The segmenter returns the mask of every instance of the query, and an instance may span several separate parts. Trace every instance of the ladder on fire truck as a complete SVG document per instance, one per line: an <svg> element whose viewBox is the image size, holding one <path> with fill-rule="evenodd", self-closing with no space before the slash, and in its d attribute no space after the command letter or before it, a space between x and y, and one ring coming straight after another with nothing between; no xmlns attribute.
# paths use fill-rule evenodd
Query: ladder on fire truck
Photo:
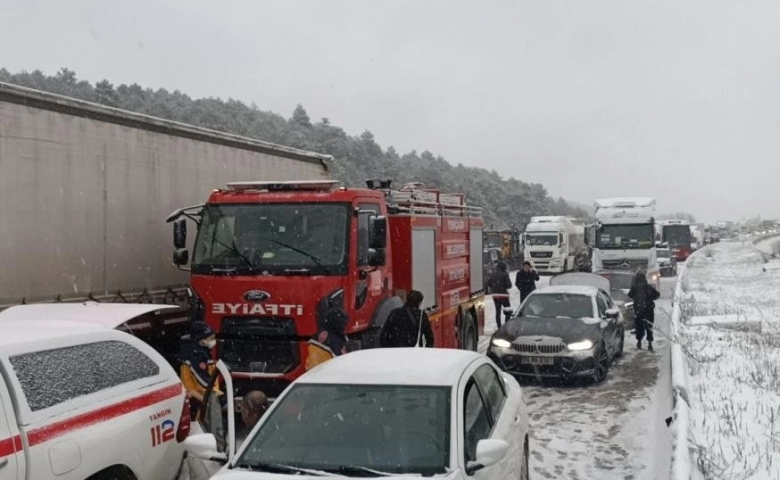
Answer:
<svg viewBox="0 0 780 480"><path fill-rule="evenodd" d="M405 184L398 189L392 189L390 180L383 181L369 180L367 184L368 188L384 192L390 213L405 215L444 216L481 217L483 208L467 205L463 194L454 194L442 193L439 189L427 188L420 182L413 182Z"/></svg>

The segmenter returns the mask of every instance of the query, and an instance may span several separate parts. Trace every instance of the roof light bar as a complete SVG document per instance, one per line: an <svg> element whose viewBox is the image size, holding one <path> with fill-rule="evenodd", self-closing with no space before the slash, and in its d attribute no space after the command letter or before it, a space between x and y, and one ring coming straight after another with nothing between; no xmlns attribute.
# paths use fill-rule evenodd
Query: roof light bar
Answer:
<svg viewBox="0 0 780 480"><path fill-rule="evenodd" d="M305 180L303 181L262 181L232 182L227 184L228 190L235 191L328 191L332 190L338 186L338 181L328 180Z"/></svg>

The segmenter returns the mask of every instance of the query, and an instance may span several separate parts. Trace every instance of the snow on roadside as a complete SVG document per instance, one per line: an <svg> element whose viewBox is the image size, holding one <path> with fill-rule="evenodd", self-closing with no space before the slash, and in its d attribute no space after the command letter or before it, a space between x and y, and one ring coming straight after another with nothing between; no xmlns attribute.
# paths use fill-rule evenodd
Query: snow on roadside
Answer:
<svg viewBox="0 0 780 480"><path fill-rule="evenodd" d="M694 458L706 479L753 479L780 480L780 299L777 295L780 284L780 269L764 269L764 257L753 245L724 242L712 245L689 260L683 281L682 320L679 333L679 341L687 357L689 369L691 440L695 447Z"/></svg>

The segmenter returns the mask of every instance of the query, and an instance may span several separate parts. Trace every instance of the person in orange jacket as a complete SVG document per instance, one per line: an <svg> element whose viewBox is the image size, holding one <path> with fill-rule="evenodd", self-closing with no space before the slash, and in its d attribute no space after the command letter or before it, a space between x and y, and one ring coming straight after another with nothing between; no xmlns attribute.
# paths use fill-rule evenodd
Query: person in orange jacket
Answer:
<svg viewBox="0 0 780 480"><path fill-rule="evenodd" d="M346 348L347 338L344 332L347 324L348 318L345 312L340 309L329 311L322 324L316 337L309 340L308 345L308 354L306 364L307 371L339 355L346 353Z"/></svg>
<svg viewBox="0 0 780 480"><path fill-rule="evenodd" d="M203 405L205 395L210 381L216 369L216 364L212 357L211 353L216 344L216 336L209 325L203 322L196 322L191 325L190 342L186 342L182 349L180 373L181 379L190 399L191 415L192 419L196 419ZM213 387L213 392L220 396L224 395L219 388L218 378Z"/></svg>

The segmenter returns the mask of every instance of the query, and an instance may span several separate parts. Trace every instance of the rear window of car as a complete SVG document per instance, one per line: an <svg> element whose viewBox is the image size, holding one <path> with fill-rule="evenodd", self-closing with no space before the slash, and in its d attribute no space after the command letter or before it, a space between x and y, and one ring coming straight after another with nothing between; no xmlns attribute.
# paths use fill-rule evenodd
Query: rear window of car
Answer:
<svg viewBox="0 0 780 480"><path fill-rule="evenodd" d="M140 379L157 376L160 372L158 364L145 354L129 344L119 341L106 341L23 354L10 357L10 362L20 383L30 409L36 411L51 407L76 398Z"/></svg>
<svg viewBox="0 0 780 480"><path fill-rule="evenodd" d="M586 318L593 317L593 313L592 300L590 296L579 294L555 293L547 294L537 293L530 296L522 306L519 316L528 317L534 317L553 318L557 317L578 318Z"/></svg>

